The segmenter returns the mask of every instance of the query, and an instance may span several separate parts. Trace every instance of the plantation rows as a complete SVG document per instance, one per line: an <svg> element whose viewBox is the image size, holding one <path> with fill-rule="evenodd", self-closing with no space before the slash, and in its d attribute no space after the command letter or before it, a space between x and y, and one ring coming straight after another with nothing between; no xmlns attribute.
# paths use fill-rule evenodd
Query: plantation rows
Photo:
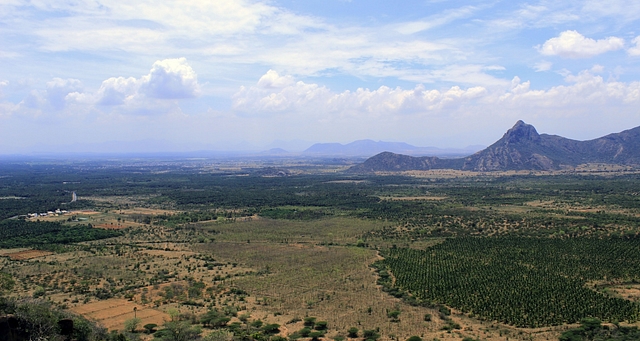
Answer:
<svg viewBox="0 0 640 341"><path fill-rule="evenodd" d="M387 251L384 260L375 265L380 269L382 283L391 291L398 289L409 293L421 301L443 304L488 320L495 320L520 327L536 327L578 322L587 316L609 321L637 320L640 305L620 298L610 297L585 287L586 281L602 279L617 279L625 281L640 281L640 239L592 239L586 238L564 239L509 238L466 238L450 239L426 250L402 249L395 248ZM395 276L395 284L385 273L384 268Z"/></svg>

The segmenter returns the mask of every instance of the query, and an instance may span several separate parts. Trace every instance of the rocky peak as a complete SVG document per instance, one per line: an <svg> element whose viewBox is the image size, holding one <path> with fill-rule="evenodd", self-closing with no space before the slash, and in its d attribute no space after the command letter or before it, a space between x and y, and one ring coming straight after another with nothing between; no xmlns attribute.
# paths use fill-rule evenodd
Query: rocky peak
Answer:
<svg viewBox="0 0 640 341"><path fill-rule="evenodd" d="M530 141L534 142L540 140L540 136L533 125L527 124L520 119L513 127L506 132L501 141L508 143L517 143Z"/></svg>

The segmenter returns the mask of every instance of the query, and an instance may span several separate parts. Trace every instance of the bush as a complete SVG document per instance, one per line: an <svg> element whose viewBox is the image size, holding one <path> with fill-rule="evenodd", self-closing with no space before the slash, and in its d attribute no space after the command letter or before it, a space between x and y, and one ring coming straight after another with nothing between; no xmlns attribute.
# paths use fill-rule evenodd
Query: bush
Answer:
<svg viewBox="0 0 640 341"><path fill-rule="evenodd" d="M302 329L298 332L302 337L308 337L310 335L311 331L311 329L307 327L306 327Z"/></svg>
<svg viewBox="0 0 640 341"><path fill-rule="evenodd" d="M328 322L326 321L319 321L315 323L315 325L314 329L319 330L326 330Z"/></svg>
<svg viewBox="0 0 640 341"><path fill-rule="evenodd" d="M353 327L348 330L348 337L351 338L357 338L358 336L358 328L354 327Z"/></svg>
<svg viewBox="0 0 640 341"><path fill-rule="evenodd" d="M316 319L315 317L306 317L304 320L304 325L306 326L313 327L315 325Z"/></svg>
<svg viewBox="0 0 640 341"><path fill-rule="evenodd" d="M151 323L147 324L146 324L142 327L144 328L146 333L148 334L152 334L155 330L157 326L157 324Z"/></svg>
<svg viewBox="0 0 640 341"><path fill-rule="evenodd" d="M365 340L377 340L379 337L380 339L380 334L379 334L374 330L364 330L363 332L363 336Z"/></svg>

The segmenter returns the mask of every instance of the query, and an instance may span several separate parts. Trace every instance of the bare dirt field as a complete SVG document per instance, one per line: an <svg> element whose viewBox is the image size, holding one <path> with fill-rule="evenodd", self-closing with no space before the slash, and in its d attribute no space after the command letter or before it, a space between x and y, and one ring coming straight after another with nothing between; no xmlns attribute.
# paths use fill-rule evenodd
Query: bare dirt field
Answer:
<svg viewBox="0 0 640 341"><path fill-rule="evenodd" d="M28 248L13 248L11 249L0 249L0 256L6 256L11 253L14 253L22 251L29 250Z"/></svg>
<svg viewBox="0 0 640 341"><path fill-rule="evenodd" d="M166 321L170 321L170 316L163 312L134 302L121 299L109 299L107 300L90 303L71 308L70 310L74 312L82 315L89 319L97 322L104 327L110 330L122 330L124 326L125 321L136 317L141 319L140 326L151 323L161 325Z"/></svg>
<svg viewBox="0 0 640 341"><path fill-rule="evenodd" d="M39 250L24 250L22 251L21 251L9 253L4 254L4 256L8 256L11 260L25 260L42 257L47 256L53 254L52 252Z"/></svg>

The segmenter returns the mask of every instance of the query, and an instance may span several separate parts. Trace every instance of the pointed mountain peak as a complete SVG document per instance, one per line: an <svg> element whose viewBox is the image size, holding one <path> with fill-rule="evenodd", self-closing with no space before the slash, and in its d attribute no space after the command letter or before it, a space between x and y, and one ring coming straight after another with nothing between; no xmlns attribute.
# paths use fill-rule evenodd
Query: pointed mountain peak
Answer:
<svg viewBox="0 0 640 341"><path fill-rule="evenodd" d="M502 139L504 141L508 143L515 143L529 141L537 141L541 138L533 125L527 124L520 119L513 127L506 132Z"/></svg>

